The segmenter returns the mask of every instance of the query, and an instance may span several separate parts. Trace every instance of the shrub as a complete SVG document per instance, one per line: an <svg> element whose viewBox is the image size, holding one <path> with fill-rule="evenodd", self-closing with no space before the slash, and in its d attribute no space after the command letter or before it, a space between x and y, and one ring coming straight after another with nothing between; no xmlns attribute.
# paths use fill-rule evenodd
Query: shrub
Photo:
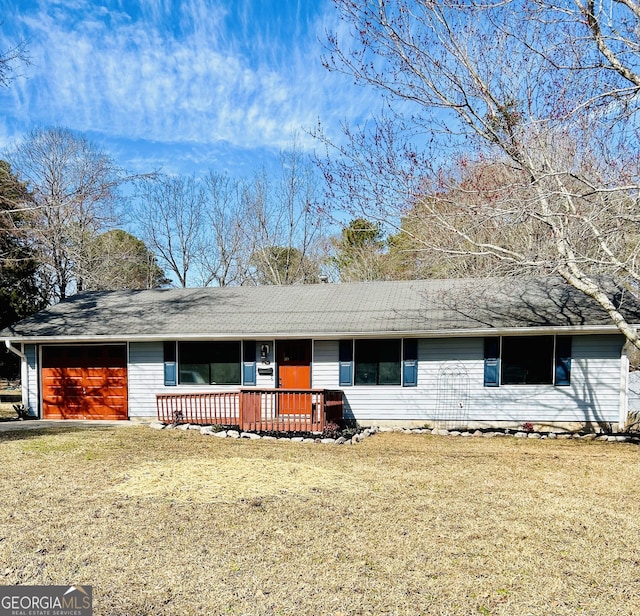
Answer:
<svg viewBox="0 0 640 616"><path fill-rule="evenodd" d="M322 438L338 438L341 436L342 432L340 425L334 422L328 422L325 426L322 432Z"/></svg>

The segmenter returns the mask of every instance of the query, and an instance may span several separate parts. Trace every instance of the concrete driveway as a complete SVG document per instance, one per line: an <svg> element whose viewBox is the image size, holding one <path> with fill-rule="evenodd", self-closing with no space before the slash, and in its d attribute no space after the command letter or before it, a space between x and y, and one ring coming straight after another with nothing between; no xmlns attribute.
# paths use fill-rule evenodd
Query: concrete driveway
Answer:
<svg viewBox="0 0 640 616"><path fill-rule="evenodd" d="M64 419L62 420L22 420L0 422L0 433L5 432L9 432L31 430L36 430L67 427L72 428L87 428L104 426L117 427L127 427L143 425L141 422L135 422L119 420L70 420Z"/></svg>

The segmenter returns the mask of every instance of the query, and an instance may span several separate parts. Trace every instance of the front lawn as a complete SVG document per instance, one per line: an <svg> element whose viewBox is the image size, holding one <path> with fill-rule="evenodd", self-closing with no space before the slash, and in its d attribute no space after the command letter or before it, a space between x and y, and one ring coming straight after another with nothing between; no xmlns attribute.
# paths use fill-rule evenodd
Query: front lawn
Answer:
<svg viewBox="0 0 640 616"><path fill-rule="evenodd" d="M95 615L157 615L176 616L228 614L344 615L631 614L640 613L640 492L638 448L631 444L501 438L454 438L385 433L376 435L355 446L344 446L222 439L189 431L158 431L145 427L79 429L67 426L46 432L30 431L0 434L1 501L0 536L0 584L92 584Z"/></svg>

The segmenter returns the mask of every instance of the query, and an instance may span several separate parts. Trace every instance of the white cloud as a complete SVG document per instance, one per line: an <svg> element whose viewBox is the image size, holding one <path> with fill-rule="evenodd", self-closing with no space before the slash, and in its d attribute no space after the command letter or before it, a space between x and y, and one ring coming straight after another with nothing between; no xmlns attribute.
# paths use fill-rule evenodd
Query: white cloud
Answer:
<svg viewBox="0 0 640 616"><path fill-rule="evenodd" d="M293 32L283 30L292 25L278 22L259 28L251 21L262 17L253 13L256 3L246 1L232 27L227 12L213 0L192 0L181 3L178 16L174 3L163 0L142 3L145 10L140 16L72 0L52 5L44 2L37 11L21 15L33 62L28 79L21 79L11 91L13 114L22 122L63 125L76 130L98 132L115 139L120 135L131 139L204 145L224 141L238 148L280 148L290 146L291 134L313 126L319 117L330 124L349 115L367 113L361 90L349 94L349 87L339 75L329 75L320 65L321 46L316 37L323 35L322 15L316 15L316 25L296 22Z"/></svg>

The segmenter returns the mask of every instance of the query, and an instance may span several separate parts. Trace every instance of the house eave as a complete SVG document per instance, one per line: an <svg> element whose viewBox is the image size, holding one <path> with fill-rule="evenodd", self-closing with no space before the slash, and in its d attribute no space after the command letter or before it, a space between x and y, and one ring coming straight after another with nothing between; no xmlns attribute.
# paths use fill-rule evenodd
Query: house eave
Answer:
<svg viewBox="0 0 640 616"><path fill-rule="evenodd" d="M104 334L29 336L12 336L1 339L6 343L15 344L103 343L124 342L156 342L168 340L195 340L266 339L299 339L330 340L344 338L444 338L453 337L457 338L508 335L539 335L552 334L575 335L620 333L615 325L584 325L578 326L495 327L460 329L440 329L377 331L351 331L329 332L300 331L290 332L252 331L227 333L177 333L161 335L157 334Z"/></svg>

